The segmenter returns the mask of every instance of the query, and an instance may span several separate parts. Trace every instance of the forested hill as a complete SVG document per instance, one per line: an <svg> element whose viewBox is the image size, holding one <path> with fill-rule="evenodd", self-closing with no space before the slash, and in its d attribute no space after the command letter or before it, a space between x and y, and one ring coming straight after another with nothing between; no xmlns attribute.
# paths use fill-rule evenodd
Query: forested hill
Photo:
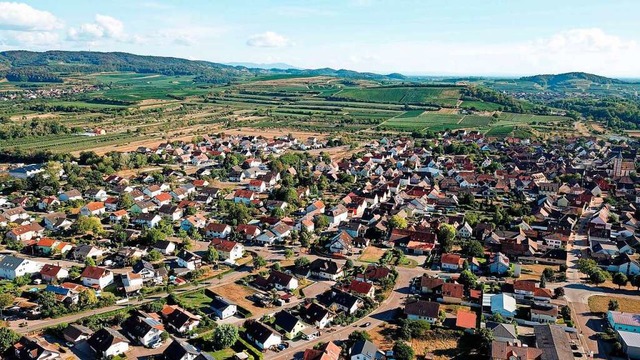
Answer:
<svg viewBox="0 0 640 360"><path fill-rule="evenodd" d="M71 73L87 73L111 71L129 71L141 73L154 73L166 75L194 75L197 82L216 83L226 83L246 77L275 74L287 74L305 76L320 75L333 76L347 78L384 80L402 78L402 75L394 74L388 76L370 73L361 73L353 71L328 69L306 70L296 69L276 70L254 69L241 66L233 66L205 61L195 61L171 57L145 56L119 52L59 51L36 52L26 51L6 51L0 53L0 75L4 75L10 81L41 81L51 82L62 81L63 75Z"/></svg>
<svg viewBox="0 0 640 360"><path fill-rule="evenodd" d="M610 78L588 73L580 72L569 72L571 73L555 74L548 74L525 77L522 77L518 80L534 82L543 86L553 86L568 82L574 81L575 80L588 81L592 83L605 85L608 84L620 84L624 82L617 79Z"/></svg>

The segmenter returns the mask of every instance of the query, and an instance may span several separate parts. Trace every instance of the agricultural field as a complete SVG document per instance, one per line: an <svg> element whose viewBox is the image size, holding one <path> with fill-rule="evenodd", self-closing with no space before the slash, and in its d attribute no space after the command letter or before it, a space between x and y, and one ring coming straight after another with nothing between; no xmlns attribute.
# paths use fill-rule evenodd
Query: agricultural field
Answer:
<svg viewBox="0 0 640 360"><path fill-rule="evenodd" d="M497 111L501 109L502 107L501 105L489 102L479 101L472 101L466 100L461 103L460 107L466 109L472 109L478 111Z"/></svg>
<svg viewBox="0 0 640 360"><path fill-rule="evenodd" d="M640 300L626 297L617 297L607 296L596 295L589 297L588 302L589 307L592 312L597 313L606 313L608 309L608 305L610 300L616 300L619 305L619 311L623 312L632 313L640 313Z"/></svg>
<svg viewBox="0 0 640 360"><path fill-rule="evenodd" d="M345 89L333 95L334 98L351 99L358 101L388 103L411 104L431 104L443 106L454 107L457 103L460 96L460 87L373 87L371 88Z"/></svg>

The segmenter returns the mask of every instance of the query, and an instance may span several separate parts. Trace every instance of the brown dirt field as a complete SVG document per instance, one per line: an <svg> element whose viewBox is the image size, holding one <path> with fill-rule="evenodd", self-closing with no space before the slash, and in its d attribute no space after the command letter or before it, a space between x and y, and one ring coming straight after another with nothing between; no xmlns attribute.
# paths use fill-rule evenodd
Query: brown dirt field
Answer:
<svg viewBox="0 0 640 360"><path fill-rule="evenodd" d="M626 134L631 137L640 137L640 131L627 131Z"/></svg>
<svg viewBox="0 0 640 360"><path fill-rule="evenodd" d="M458 113L458 109L452 108L441 108L435 113L446 114L456 114Z"/></svg>
<svg viewBox="0 0 640 360"><path fill-rule="evenodd" d="M249 311L255 316L260 316L270 311L268 309L255 306L252 301L246 299L246 297L256 293L251 288L233 283L229 284L225 284L221 286L215 286L208 288L213 292L228 299Z"/></svg>
<svg viewBox="0 0 640 360"><path fill-rule="evenodd" d="M424 339L413 339L407 342L414 350L416 357L421 357L429 353L439 352L432 358L435 360L446 360L451 359L456 352L458 345L458 338L453 334L448 331L430 331ZM384 323L368 332L372 339L372 342L378 346L378 348L384 351L392 349L395 341L395 332L396 326Z"/></svg>
<svg viewBox="0 0 640 360"><path fill-rule="evenodd" d="M327 76L317 76L313 77L289 78L285 79L269 80L257 81L250 83L255 86L274 86L281 85L304 84L311 84L326 83L335 80L335 78Z"/></svg>
<svg viewBox="0 0 640 360"><path fill-rule="evenodd" d="M540 280L541 275L545 268L549 267L554 269L554 271L558 271L560 267L556 266L536 264L523 264L521 269L528 269L533 272L529 273L521 272L520 280Z"/></svg>
<svg viewBox="0 0 640 360"><path fill-rule="evenodd" d="M574 126L577 132L582 135L585 136L590 136L590 134L589 130L582 121L578 121L574 123Z"/></svg>
<svg viewBox="0 0 640 360"><path fill-rule="evenodd" d="M35 114L14 115L10 117L10 120L15 121L25 120L40 119L46 119L58 117L59 115L53 113L49 113L39 114L33 113Z"/></svg>
<svg viewBox="0 0 640 360"><path fill-rule="evenodd" d="M606 132L606 130L601 124L594 122L589 123L589 124L595 131L602 132Z"/></svg>
<svg viewBox="0 0 640 360"><path fill-rule="evenodd" d="M377 263L379 259L383 256L386 251L386 249L379 248L374 246L370 246L366 248L362 254L358 259L359 261L366 262Z"/></svg>
<svg viewBox="0 0 640 360"><path fill-rule="evenodd" d="M150 99L146 99L141 101L140 100L138 108L142 110L147 109L163 106L167 104L174 103L178 102L178 100L168 100Z"/></svg>
<svg viewBox="0 0 640 360"><path fill-rule="evenodd" d="M589 307L592 312L596 312L603 313L608 310L608 306L609 300L614 299L618 301L619 305L619 311L623 312L634 313L640 313L640 300L630 298L622 297L604 296L597 295L589 297L588 301Z"/></svg>

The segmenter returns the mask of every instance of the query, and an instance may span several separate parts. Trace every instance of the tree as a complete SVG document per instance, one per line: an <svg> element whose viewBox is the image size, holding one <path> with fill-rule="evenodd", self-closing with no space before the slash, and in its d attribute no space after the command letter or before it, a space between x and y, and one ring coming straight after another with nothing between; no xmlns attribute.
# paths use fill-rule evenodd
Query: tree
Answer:
<svg viewBox="0 0 640 360"><path fill-rule="evenodd" d="M390 217L388 224L391 229L406 229L408 225L407 219L403 217L397 214Z"/></svg>
<svg viewBox="0 0 640 360"><path fill-rule="evenodd" d="M222 324L215 328L213 335L213 346L218 350L220 350L228 348L235 344L238 338L238 327L234 325L230 324Z"/></svg>
<svg viewBox="0 0 640 360"><path fill-rule="evenodd" d="M134 204L134 200L131 194L127 193L125 193L120 196L119 201L119 207L123 209L127 209L131 208Z"/></svg>
<svg viewBox="0 0 640 360"><path fill-rule="evenodd" d="M493 333L491 329L487 328L484 328L477 330L477 334L480 338L480 343L479 350L480 350L482 354L488 355L489 352L491 348L491 345L494 339Z"/></svg>
<svg viewBox="0 0 640 360"><path fill-rule="evenodd" d="M443 252L450 252L454 244L454 240L456 235L456 231L455 227L449 224L444 223L440 225L438 230L438 234L437 238Z"/></svg>
<svg viewBox="0 0 640 360"><path fill-rule="evenodd" d="M349 342L354 343L362 340L371 341L371 337L369 333L363 331L357 330L348 335L348 340Z"/></svg>
<svg viewBox="0 0 640 360"><path fill-rule="evenodd" d="M152 249L146 256L147 261L154 262L161 260L163 257L162 253L158 250L156 249Z"/></svg>
<svg viewBox="0 0 640 360"><path fill-rule="evenodd" d="M0 353L3 353L20 339L20 335L10 329L6 327L0 327Z"/></svg>
<svg viewBox="0 0 640 360"><path fill-rule="evenodd" d="M611 299L608 304L608 310L611 311L617 311L619 308L619 304L617 300L613 299Z"/></svg>
<svg viewBox="0 0 640 360"><path fill-rule="evenodd" d="M286 249L284 252L284 257L287 259L293 258L295 255L294 251L291 249Z"/></svg>
<svg viewBox="0 0 640 360"><path fill-rule="evenodd" d="M598 270L599 268L595 260L592 259L582 258L577 261L577 266L580 272L581 272L586 275L590 276L593 272Z"/></svg>
<svg viewBox="0 0 640 360"><path fill-rule="evenodd" d="M636 290L640 290L640 274L639 274L632 277L631 282L632 286L634 286L638 289Z"/></svg>
<svg viewBox="0 0 640 360"><path fill-rule="evenodd" d="M73 228L76 233L84 235L85 234L91 233L94 235L99 235L104 233L104 229L99 218L92 216L86 217L88 216L79 216L75 223L73 224Z"/></svg>
<svg viewBox="0 0 640 360"><path fill-rule="evenodd" d="M547 280L551 280L554 278L555 272L553 268L547 267L543 270L542 276L543 275Z"/></svg>
<svg viewBox="0 0 640 360"><path fill-rule="evenodd" d="M0 293L0 316L2 313L3 309L13 304L15 297L10 293L5 293L7 292L3 293Z"/></svg>
<svg viewBox="0 0 640 360"><path fill-rule="evenodd" d="M547 278L543 275L545 274L542 274L540 280L540 282L539 287L543 289L546 288L546 284Z"/></svg>
<svg viewBox="0 0 640 360"><path fill-rule="evenodd" d="M347 259L347 261L345 263L345 269L352 269L354 266L353 260L349 259Z"/></svg>
<svg viewBox="0 0 640 360"><path fill-rule="evenodd" d="M319 230L322 230L328 227L329 223L329 217L325 215L319 215L315 217L315 228Z"/></svg>
<svg viewBox="0 0 640 360"><path fill-rule="evenodd" d="M398 341L393 345L394 358L398 360L413 360L415 355L413 349L409 345L402 341Z"/></svg>
<svg viewBox="0 0 640 360"><path fill-rule="evenodd" d="M310 264L310 260L308 258L304 257L300 257L295 260L294 263L296 267L302 267L306 266Z"/></svg>
<svg viewBox="0 0 640 360"><path fill-rule="evenodd" d="M265 266L266 266L267 262L263 257L258 255L254 258L252 263L254 268L255 269L259 269Z"/></svg>
<svg viewBox="0 0 640 360"><path fill-rule="evenodd" d="M618 285L619 289L623 286L626 286L628 282L628 279L626 275L620 272L617 272L613 277L612 282L616 285Z"/></svg>
<svg viewBox="0 0 640 360"><path fill-rule="evenodd" d="M464 244L463 249L464 253L468 255L469 256L476 257L480 257L484 256L484 248L481 242L477 240L470 240Z"/></svg>
<svg viewBox="0 0 640 360"><path fill-rule="evenodd" d="M206 254L205 255L205 260L210 263L213 264L217 263L217 262L219 258L219 254L216 248L212 246L209 246Z"/></svg>
<svg viewBox="0 0 640 360"><path fill-rule="evenodd" d="M556 298L557 298L561 297L565 295L565 291L563 287L558 287L554 289L554 294Z"/></svg>
<svg viewBox="0 0 640 360"><path fill-rule="evenodd" d="M461 272L459 277L458 280L459 283L464 285L466 288L470 288L475 286L477 279L476 275L474 274L469 270L465 270Z"/></svg>
<svg viewBox="0 0 640 360"><path fill-rule="evenodd" d="M598 269L590 274L590 281L595 284L599 285L603 283L607 280L607 274L602 270Z"/></svg>
<svg viewBox="0 0 640 360"><path fill-rule="evenodd" d="M96 266L96 260L91 257L87 257L84 262L86 266Z"/></svg>
<svg viewBox="0 0 640 360"><path fill-rule="evenodd" d="M94 291L92 290L85 290L79 293L79 304L84 307L89 307L93 306L98 303L98 299Z"/></svg>

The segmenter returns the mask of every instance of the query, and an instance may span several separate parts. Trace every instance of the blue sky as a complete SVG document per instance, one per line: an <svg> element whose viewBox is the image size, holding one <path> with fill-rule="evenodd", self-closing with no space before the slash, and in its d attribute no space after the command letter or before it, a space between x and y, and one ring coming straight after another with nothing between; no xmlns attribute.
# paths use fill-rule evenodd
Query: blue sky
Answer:
<svg viewBox="0 0 640 360"><path fill-rule="evenodd" d="M328 67L387 73L450 75L516 75L573 71L586 71L611 76L640 77L640 23L636 20L640 9L640 1L507 0L409 1L398 0L288 1L253 0L179 1L142 0L78 1L74 0L42 1L0 2L0 49L124 51L141 54L171 56L220 62L253 62L260 63L283 62L306 68Z"/></svg>

